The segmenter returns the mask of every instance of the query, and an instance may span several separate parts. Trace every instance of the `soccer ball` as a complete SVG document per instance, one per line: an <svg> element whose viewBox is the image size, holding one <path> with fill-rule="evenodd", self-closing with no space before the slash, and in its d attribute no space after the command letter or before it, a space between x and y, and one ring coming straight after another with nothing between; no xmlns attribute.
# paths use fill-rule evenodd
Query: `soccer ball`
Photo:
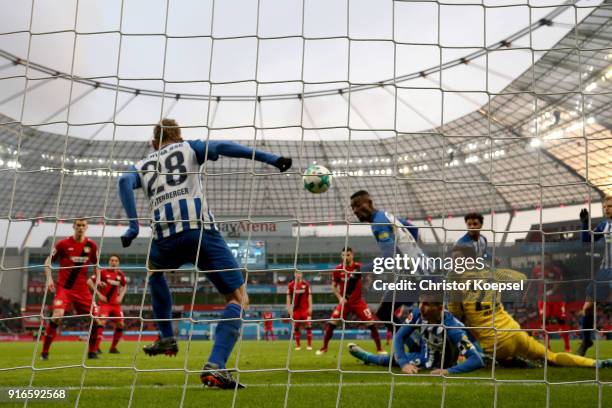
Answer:
<svg viewBox="0 0 612 408"><path fill-rule="evenodd" d="M330 171L325 167L320 165L310 164L306 170L303 176L303 180L305 189L312 193L316 194L320 194L326 192L331 186L333 177Z"/></svg>

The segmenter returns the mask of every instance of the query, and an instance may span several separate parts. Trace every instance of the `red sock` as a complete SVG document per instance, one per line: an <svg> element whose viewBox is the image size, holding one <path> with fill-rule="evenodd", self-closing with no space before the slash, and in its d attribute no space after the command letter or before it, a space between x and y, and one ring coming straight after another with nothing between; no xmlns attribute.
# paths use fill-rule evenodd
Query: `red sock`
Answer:
<svg viewBox="0 0 612 408"><path fill-rule="evenodd" d="M313 339L312 333L312 329L311 327L307 327L306 329L307 337L307 343L308 347L311 347L312 345L312 337Z"/></svg>
<svg viewBox="0 0 612 408"><path fill-rule="evenodd" d="M570 344L569 333L565 332L561 333L560 334L564 342L564 345L565 351L570 351L571 349ZM568 324L561 324L560 327L561 330L565 331L569 329L567 325Z"/></svg>
<svg viewBox="0 0 612 408"><path fill-rule="evenodd" d="M114 332L111 347L110 349L112 350L116 349L116 347L123 334L123 328L116 327ZM101 335L100 338L102 337Z"/></svg>
<svg viewBox="0 0 612 408"><path fill-rule="evenodd" d="M98 339L99 335L101 338L102 330L102 326L100 326L96 324L93 324L89 339L88 351L91 352L96 352L97 350L97 345L99 345L99 341Z"/></svg>
<svg viewBox="0 0 612 408"><path fill-rule="evenodd" d="M296 326L294 330L294 336L296 344L296 347L300 347L300 343L301 337L300 329Z"/></svg>
<svg viewBox="0 0 612 408"><path fill-rule="evenodd" d="M103 326L98 326L98 331L97 329L95 335L96 333L95 349L96 351L100 349L100 344L102 340L103 334Z"/></svg>
<svg viewBox="0 0 612 408"><path fill-rule="evenodd" d="M52 321L50 321L47 325L43 345L42 353L48 353L51 345L55 338L57 333L58 324Z"/></svg>
<svg viewBox="0 0 612 408"><path fill-rule="evenodd" d="M323 345L322 349L327 349L329 341L330 341L333 336L333 333L335 329L335 325L328 323L325 327L324 332Z"/></svg>
<svg viewBox="0 0 612 408"><path fill-rule="evenodd" d="M264 332L264 339L265 341L269 341L268 332L266 329Z"/></svg>
<svg viewBox="0 0 612 408"><path fill-rule="evenodd" d="M375 343L377 351L381 351L382 350L380 338L378 330L376 326L376 325L373 324L369 326L369 328L371 332L371 336Z"/></svg>
<svg viewBox="0 0 612 408"><path fill-rule="evenodd" d="M386 333L386 345L390 345L390 343L392 336L392 330L389 328L387 328Z"/></svg>

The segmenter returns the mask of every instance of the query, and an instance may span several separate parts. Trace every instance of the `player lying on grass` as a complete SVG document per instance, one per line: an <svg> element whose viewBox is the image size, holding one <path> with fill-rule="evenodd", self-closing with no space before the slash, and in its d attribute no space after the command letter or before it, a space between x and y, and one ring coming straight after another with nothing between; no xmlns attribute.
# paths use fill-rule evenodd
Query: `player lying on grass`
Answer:
<svg viewBox="0 0 612 408"><path fill-rule="evenodd" d="M408 374L416 374L421 369L433 369L432 373L441 375L465 373L484 367L484 361L477 343L471 340L462 323L443 307L441 292L430 291L421 293L419 307L414 308L411 315L399 329L394 337L394 351L393 356L382 356L367 352L354 344L348 344L350 354L364 362L388 367L390 363L401 368L402 372ZM458 365L457 360L460 355L466 359Z"/></svg>
<svg viewBox="0 0 612 408"><path fill-rule="evenodd" d="M467 291L463 292L452 292L448 307L449 311L463 322L480 344L484 352L501 362L518 357L530 360L547 360L551 365L571 367L612 367L612 360L595 360L568 353L557 353L547 350L545 346L522 330L518 322L505 310L501 300L500 292L488 291ZM492 280L498 282L518 281L527 278L523 273L509 269L495 269ZM484 279L491 278L491 271L487 269L480 270L466 271L460 275L450 272L449 278L464 281L472 279ZM453 258L476 258L473 247L463 246L455 246L452 251Z"/></svg>
<svg viewBox="0 0 612 408"><path fill-rule="evenodd" d="M87 281L88 286L95 292L99 303L98 310L98 324L103 328L106 323L106 319L111 318L114 324L114 331L112 343L109 350L110 354L118 354L117 345L123 334L124 326L124 317L121 305L127 289L126 279L124 273L119 269L120 259L118 255L111 255L109 258L109 267L101 270L99 281L94 274ZM102 339L102 331L97 332L96 343L96 351L100 354L100 343Z"/></svg>
<svg viewBox="0 0 612 408"><path fill-rule="evenodd" d="M74 234L70 237L58 241L53 249L51 254L45 261L45 269L47 289L49 293L54 293L52 318L47 325L41 355L42 360L48 360L50 347L56 336L57 330L66 311L72 306L78 315L96 315L97 311L89 288L87 284L89 266L92 265L94 276L97 272L97 243L85 236L88 226L88 219L80 218L73 221ZM89 337L88 358L97 358L96 347L96 339L102 329L98 321L94 319ZM55 260L59 262L59 267L57 287L54 282L52 275L52 264Z"/></svg>
<svg viewBox="0 0 612 408"><path fill-rule="evenodd" d="M378 329L374 321L374 317L369 307L362 294L362 275L361 270L362 264L354 261L353 251L349 246L342 250L341 255L342 263L337 265L332 275L332 289L339 303L332 312L331 319L325 326L324 331L323 346L316 352L317 356L328 352L328 345L338 324L340 318L345 319L348 314L355 314L359 322L365 324L369 330L376 347L377 353L382 354L388 354L382 349Z"/></svg>
<svg viewBox="0 0 612 408"><path fill-rule="evenodd" d="M596 301L604 303L610 301L610 287L612 284L612 194L604 197L603 208L605 219L594 228L592 232L593 241L597 242L603 239L602 261L600 265L599 269L596 273L595 280L590 282L587 288L586 300L582 310L581 323L581 333L582 341L576 354L584 355L588 349L593 345L592 334L594 327L594 306ZM589 229L589 215L588 210L584 209L580 212L580 218L582 226L581 241L591 243L591 233ZM589 267L589 277L591 276Z"/></svg>
<svg viewBox="0 0 612 408"><path fill-rule="evenodd" d="M152 306L160 337L155 343L144 347L144 351L149 355L167 354L176 355L178 348L172 326L172 295L163 274L163 270L175 270L185 264L195 264L200 271L209 271L207 277L224 297L227 303L215 331L214 342L211 353L201 375L201 379L204 384L221 388L241 387L226 369L226 363L239 336L242 319L242 308L249 304L242 273L237 262L217 228L203 193L200 177L200 167L207 161L215 161L221 156L252 159L272 165L284 172L291 168L291 159L256 150L228 141L183 141L178 123L171 119L164 119L155 127L151 143L154 151L121 176L119 180L119 196L130 220L128 230L121 238L124 246L129 246L139 232L138 216L133 190L142 188L149 203L153 234L148 264Z"/></svg>

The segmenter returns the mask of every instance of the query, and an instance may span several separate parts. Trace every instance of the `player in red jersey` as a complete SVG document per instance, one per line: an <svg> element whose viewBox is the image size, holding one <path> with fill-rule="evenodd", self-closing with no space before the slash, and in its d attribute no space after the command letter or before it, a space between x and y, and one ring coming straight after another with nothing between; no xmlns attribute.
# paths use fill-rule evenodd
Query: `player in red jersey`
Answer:
<svg viewBox="0 0 612 408"><path fill-rule="evenodd" d="M265 321L264 322L264 339L267 341L271 340L274 341L276 340L273 329L273 321L274 315L272 311L271 310L267 310L263 312L262 316Z"/></svg>
<svg viewBox="0 0 612 408"><path fill-rule="evenodd" d="M94 274L98 274L97 265L97 246L95 242L85 236L88 225L87 219L76 219L73 224L74 234L70 237L58 241L52 251L51 255L45 261L45 271L48 291L55 294L53 302L53 310L52 317L46 327L41 358L47 361L50 347L56 336L57 330L66 310L72 306L78 314L96 315L96 309L87 282L89 265L93 267ZM102 328L95 319L89 339L89 358L97 358L95 343L98 333ZM58 261L60 266L58 276L57 287L54 282L52 275L52 265L53 261Z"/></svg>
<svg viewBox="0 0 612 408"><path fill-rule="evenodd" d="M307 336L307 350L312 350L312 327L311 323L312 309L312 295L310 283L304 280L301 271L295 271L295 280L291 281L288 286L286 302L288 314L294 322L294 337L296 344L295 351L301 350L301 325L305 325Z"/></svg>
<svg viewBox="0 0 612 408"><path fill-rule="evenodd" d="M332 289L337 298L339 303L334 310L332 314L331 319L325 326L324 332L323 347L315 354L320 355L326 353L328 349L328 344L338 323L339 318L345 319L348 313L352 313L357 315L359 321L365 323L371 331L371 336L375 343L378 354L388 354L382 349L378 330L374 322L374 317L362 295L362 275L360 271L362 265L358 262L354 262L353 250L349 247L343 249L341 255L343 260L342 264L337 265L332 277Z"/></svg>
<svg viewBox="0 0 612 408"><path fill-rule="evenodd" d="M563 278L561 269L554 264L551 253L544 254L544 267L537 265L533 270L533 279L543 279L546 283L546 303L544 303L544 282L536 282L537 288L538 309L540 318L545 315L546 321L546 328L548 331L551 320L555 319L560 330L565 331L569 329L566 323L567 318L564 297L560 287L560 283ZM565 352L571 352L568 332L562 332L560 335L564 341ZM525 292L525 299L526 301L534 281L530 281ZM548 347L550 350L550 339L548 339Z"/></svg>
<svg viewBox="0 0 612 408"><path fill-rule="evenodd" d="M98 322L103 328L108 317L113 320L115 328L112 343L108 353L115 354L119 353L116 347L123 334L124 324L123 314L121 305L127 289L126 281L124 273L119 269L120 259L118 255L111 255L109 259L109 268L103 269L99 272L100 277L99 281L101 284L95 285L98 280L96 275L92 275L87 283L92 290L96 292L96 296L99 302L98 313ZM99 347L102 337L102 332L100 331L96 339L96 351L99 352Z"/></svg>

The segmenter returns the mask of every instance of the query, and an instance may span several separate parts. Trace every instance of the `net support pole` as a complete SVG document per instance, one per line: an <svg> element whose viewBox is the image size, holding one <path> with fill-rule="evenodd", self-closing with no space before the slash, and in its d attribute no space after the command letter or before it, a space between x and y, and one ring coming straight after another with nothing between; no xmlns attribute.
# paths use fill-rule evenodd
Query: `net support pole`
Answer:
<svg viewBox="0 0 612 408"><path fill-rule="evenodd" d="M91 145L93 142L97 137L106 127L109 123L114 123L114 120L118 114L124 110L138 95L139 94L133 94L121 107L114 112L113 116L112 116L104 123L102 125L99 129L95 131L89 139L88 141L88 145Z"/></svg>
<svg viewBox="0 0 612 408"><path fill-rule="evenodd" d="M92 87L77 97L73 99L72 99L65 105L44 119L42 122L44 124L51 121L54 118L61 113L65 111L88 95L92 93L96 88Z"/></svg>
<svg viewBox="0 0 612 408"><path fill-rule="evenodd" d="M15 93L0 101L0 105L2 105L13 100L34 90L44 85L50 81L55 79L57 78L53 77L51 78L47 78L43 80L39 80L39 82L33 85L28 87L21 91Z"/></svg>

